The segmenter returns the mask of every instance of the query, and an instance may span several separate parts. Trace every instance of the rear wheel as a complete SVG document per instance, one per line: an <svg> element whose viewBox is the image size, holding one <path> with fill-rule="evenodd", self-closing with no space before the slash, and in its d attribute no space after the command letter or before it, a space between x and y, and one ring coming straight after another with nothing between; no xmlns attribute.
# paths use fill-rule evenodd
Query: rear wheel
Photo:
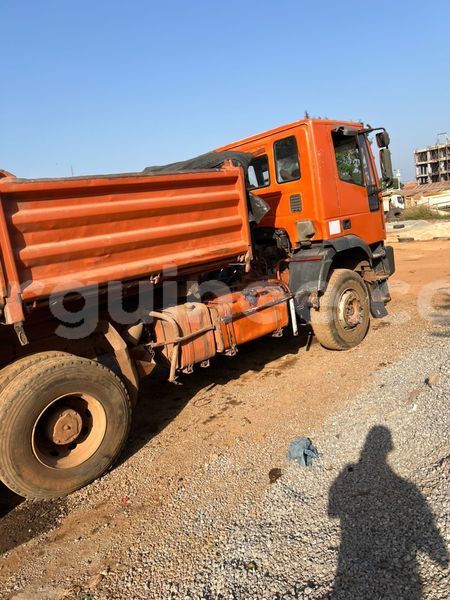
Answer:
<svg viewBox="0 0 450 600"><path fill-rule="evenodd" d="M319 311L311 309L311 323L315 334L321 345L329 349L338 350L345 350L357 346L365 337L370 325L369 296L363 280L356 272L346 269L336 269L331 276L326 290L321 298Z"/></svg>
<svg viewBox="0 0 450 600"><path fill-rule="evenodd" d="M99 363L70 355L62 355L37 362L26 368L20 377L16 376L3 388L0 409L0 479L11 489L18 494L28 498L49 498L63 496L85 485L101 475L112 465L120 452L127 438L131 419L131 409L128 394L121 380L111 371Z"/></svg>

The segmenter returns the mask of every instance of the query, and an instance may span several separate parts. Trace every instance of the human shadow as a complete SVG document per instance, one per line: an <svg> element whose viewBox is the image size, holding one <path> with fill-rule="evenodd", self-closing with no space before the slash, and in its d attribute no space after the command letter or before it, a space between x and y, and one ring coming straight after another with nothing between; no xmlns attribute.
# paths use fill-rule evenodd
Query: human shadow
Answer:
<svg viewBox="0 0 450 600"><path fill-rule="evenodd" d="M433 515L425 499L415 485L400 477L392 470L387 462L387 455L393 448L390 430L383 426L375 426L369 432L358 463L346 466L334 482L329 493L328 515L340 518L341 536L337 571L330 599L419 600L422 596L422 582L418 571L417 551L426 552L435 563L444 566L448 565L449 559L445 544L436 526Z"/></svg>

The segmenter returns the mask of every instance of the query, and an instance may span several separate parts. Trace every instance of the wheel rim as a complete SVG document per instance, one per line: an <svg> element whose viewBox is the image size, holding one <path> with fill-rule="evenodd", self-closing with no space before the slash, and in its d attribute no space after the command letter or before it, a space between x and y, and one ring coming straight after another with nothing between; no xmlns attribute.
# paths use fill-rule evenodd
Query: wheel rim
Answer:
<svg viewBox="0 0 450 600"><path fill-rule="evenodd" d="M41 463L48 467L56 469L67 469L77 467L93 456L100 446L105 436L107 423L105 410L99 401L91 395L80 393L62 395L53 401L41 412L36 421L32 433L32 445L34 454Z"/></svg>
<svg viewBox="0 0 450 600"><path fill-rule="evenodd" d="M346 289L340 296L338 304L338 318L340 323L345 330L350 330L354 329L363 322L364 310L359 296L354 289Z"/></svg>

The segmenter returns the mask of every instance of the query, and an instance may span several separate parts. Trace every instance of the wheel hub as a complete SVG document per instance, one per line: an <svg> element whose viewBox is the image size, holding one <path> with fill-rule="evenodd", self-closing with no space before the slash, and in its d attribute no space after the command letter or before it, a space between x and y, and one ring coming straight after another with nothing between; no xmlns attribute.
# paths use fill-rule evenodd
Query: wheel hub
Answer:
<svg viewBox="0 0 450 600"><path fill-rule="evenodd" d="M33 430L32 439L33 451L40 462L48 467L58 469L68 469L77 467L94 455L100 446L106 433L107 425L107 419L105 411L102 405L95 397L88 394L78 393L66 394L55 399L42 412L36 421Z"/></svg>
<svg viewBox="0 0 450 600"><path fill-rule="evenodd" d="M362 322L363 318L363 310L358 295L352 290L346 290L342 295L339 302L338 311L340 321L341 321L346 329L350 329L354 328Z"/></svg>
<svg viewBox="0 0 450 600"><path fill-rule="evenodd" d="M60 407L59 409L54 411L48 418L46 432L49 440L58 445L66 445L71 443L79 437L83 426L82 418L77 411L66 407Z"/></svg>

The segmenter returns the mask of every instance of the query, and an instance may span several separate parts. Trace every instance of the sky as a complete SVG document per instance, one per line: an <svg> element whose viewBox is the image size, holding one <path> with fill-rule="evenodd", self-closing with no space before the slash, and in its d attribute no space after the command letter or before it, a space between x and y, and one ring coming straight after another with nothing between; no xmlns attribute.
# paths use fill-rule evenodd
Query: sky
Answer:
<svg viewBox="0 0 450 600"><path fill-rule="evenodd" d="M2 27L0 39L1 64L0 89L0 168L22 177L46 177L136 171L148 166L186 159L241 138L302 118L306 109L310 115L343 120L361 120L373 126L385 126L390 133L394 168L400 169L404 182L414 177L413 149L434 143L437 133L450 130L450 79L447 75L447 51L449 42L450 2L446 0L353 1L253 0L193 0L156 2L139 0L0 0Z"/></svg>

